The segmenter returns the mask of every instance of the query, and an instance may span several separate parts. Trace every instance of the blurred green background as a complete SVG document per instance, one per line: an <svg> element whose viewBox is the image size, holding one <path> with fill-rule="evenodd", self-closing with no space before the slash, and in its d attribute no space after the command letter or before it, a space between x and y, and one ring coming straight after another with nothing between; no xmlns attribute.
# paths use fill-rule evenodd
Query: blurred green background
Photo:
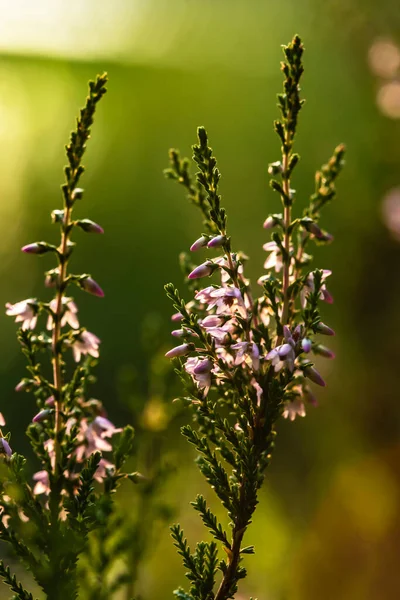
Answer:
<svg viewBox="0 0 400 600"><path fill-rule="evenodd" d="M170 348L170 308L162 286L169 280L183 288L177 257L202 232L199 216L176 186L162 178L171 145L188 155L199 124L206 126L222 172L223 205L227 208L234 247L243 249L251 258L248 274L255 280L261 273L266 235L261 224L269 212L276 212L280 204L268 186L267 164L279 158L279 145L271 125L277 114L275 95L281 88L280 47L298 31L306 46L303 92L307 102L301 116L297 147L302 159L293 181L301 203L313 190L313 175L340 141L348 144L347 165L338 185L339 197L327 210L322 223L335 235L335 243L316 252L316 266L333 269L330 287L336 302L324 312L327 322L338 331L334 344L337 360L319 364L329 386L319 394L320 407L309 410L306 418L280 424L276 451L247 541L256 545L256 555L246 560L249 572L237 600L253 596L261 600L390 600L400 597L400 441L399 377L400 341L400 247L391 215L400 205L400 98L399 83L400 5L392 0L300 0L57 0L0 2L0 304L35 296L48 298L41 273L52 266L51 258L38 259L19 252L21 245L38 240L56 241L58 233L50 224L50 211L60 207L64 147L86 94L86 81L105 69L110 76L109 91L98 112L86 158L85 193L78 216L90 217L105 227L104 237L75 235L79 244L73 259L74 272L90 272L107 292L104 301L77 292L81 322L102 339L101 359L93 394L103 400L114 423L143 423L143 405L150 399L153 412L165 411L174 397L170 386L152 386L149 373L161 378L168 367L143 348L143 323L157 331L155 347ZM162 421L155 424L166 458L177 467L163 492L193 544L203 533L201 523L188 503L201 491L214 500L193 466L194 454L179 437L179 417L165 430ZM13 449L29 452L23 433L34 412L33 399L13 391L25 371L12 320L4 316L0 330L1 407L13 436ZM184 583L184 572L164 524L147 556L138 588L147 600L171 597L172 589ZM390 191L394 203L384 224L381 202ZM0 586L0 598L9 596Z"/></svg>

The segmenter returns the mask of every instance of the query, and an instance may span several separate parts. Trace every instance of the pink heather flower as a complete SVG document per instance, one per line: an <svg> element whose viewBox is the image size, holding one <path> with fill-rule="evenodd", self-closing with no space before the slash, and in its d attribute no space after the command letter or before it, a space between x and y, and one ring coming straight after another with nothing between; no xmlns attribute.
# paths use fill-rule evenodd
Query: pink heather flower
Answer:
<svg viewBox="0 0 400 600"><path fill-rule="evenodd" d="M325 382L317 370L312 366L309 366L304 369L304 374L313 382L325 388L326 384Z"/></svg>
<svg viewBox="0 0 400 600"><path fill-rule="evenodd" d="M250 364L254 370L258 370L260 365L260 355L258 347L254 342L239 342L232 345L231 349L237 350L235 361L235 365L244 364L242 363Z"/></svg>
<svg viewBox="0 0 400 600"><path fill-rule="evenodd" d="M14 304L6 303L6 314L9 316L15 316L15 322L22 322L22 329L25 330L30 329L34 329L36 325L37 321L38 309L38 304L36 300L31 298L26 300L21 301Z"/></svg>
<svg viewBox="0 0 400 600"><path fill-rule="evenodd" d="M185 368L186 372L190 374L200 389L205 389L205 394L207 394L209 389L211 385L211 371L213 367L213 363L207 358L205 359L201 359L197 357L191 357L186 361Z"/></svg>
<svg viewBox="0 0 400 600"><path fill-rule="evenodd" d="M309 293L313 293L315 290L314 273L310 273L307 277L304 284L300 294L301 305L304 310L306 303L306 299ZM322 284L319 296L322 300L330 304L334 303L333 302L333 297L329 292L326 287L325 280L331 275L331 271L326 269L322 271Z"/></svg>
<svg viewBox="0 0 400 600"><path fill-rule="evenodd" d="M216 248L220 247L225 243L226 239L227 238L223 235L217 235L210 240L208 241L207 246L209 248Z"/></svg>
<svg viewBox="0 0 400 600"><path fill-rule="evenodd" d="M165 357L169 358L173 358L186 355L190 350L190 344L185 343L179 346L175 347L168 351L165 355Z"/></svg>
<svg viewBox="0 0 400 600"><path fill-rule="evenodd" d="M54 396L49 396L45 401L45 405L50 407L54 407L55 405L55 401Z"/></svg>
<svg viewBox="0 0 400 600"><path fill-rule="evenodd" d="M199 324L204 328L209 328L218 327L222 325L224 321L222 318L215 315L208 315L203 319L199 321Z"/></svg>
<svg viewBox="0 0 400 600"><path fill-rule="evenodd" d="M275 271L278 272L282 269L283 263L281 251L278 245L273 241L264 244L263 247L264 250L270 253L264 264L264 268L267 269L275 268Z"/></svg>
<svg viewBox="0 0 400 600"><path fill-rule="evenodd" d="M6 439L2 437L0 437L0 454L4 454L8 457L11 457L12 453L11 447Z"/></svg>
<svg viewBox="0 0 400 600"><path fill-rule="evenodd" d="M195 299L203 304L207 304L207 311L211 310L216 306L216 314L233 315L237 309L243 317L247 317L247 313L241 292L238 288L231 286L217 288L210 286L196 293Z"/></svg>
<svg viewBox="0 0 400 600"><path fill-rule="evenodd" d="M80 280L80 284L83 290L89 293L98 297L104 297L104 292L97 282L93 279L90 277L84 277L86 278Z"/></svg>
<svg viewBox="0 0 400 600"><path fill-rule="evenodd" d="M309 353L310 352L312 347L312 343L310 339L306 338L303 338L301 342L301 346L302 348L305 353Z"/></svg>
<svg viewBox="0 0 400 600"><path fill-rule="evenodd" d="M64 327L67 323L74 329L79 329L79 322L77 317L78 309L76 304L72 299L67 297L62 297L62 304L64 312L61 321L61 326ZM57 308L57 299L53 299L50 303L50 308L54 313ZM47 321L47 329L50 330L52 329L53 319L50 314Z"/></svg>
<svg viewBox="0 0 400 600"><path fill-rule="evenodd" d="M289 419L290 421L294 421L297 416L302 417L306 416L305 406L303 402L300 397L296 397L293 401L285 402L285 407L282 416Z"/></svg>
<svg viewBox="0 0 400 600"><path fill-rule="evenodd" d="M74 358L76 362L80 361L82 355L88 354L96 358L99 356L99 349L100 339L94 334L88 331L84 331L74 340L72 347Z"/></svg>
<svg viewBox="0 0 400 600"><path fill-rule="evenodd" d="M284 335L285 343L278 346L267 354L266 359L271 361L271 363L276 373L283 368L287 368L292 373L294 369L294 362L296 357L295 350L295 342L290 332L289 328L285 325L284 330Z"/></svg>
<svg viewBox="0 0 400 600"><path fill-rule="evenodd" d="M6 422L2 413L0 411L0 427L2 427L6 425Z"/></svg>
<svg viewBox="0 0 400 600"><path fill-rule="evenodd" d="M215 266L213 262L209 261L203 263L194 269L188 276L189 279L194 279L206 277L211 275L215 269Z"/></svg>
<svg viewBox="0 0 400 600"><path fill-rule="evenodd" d="M190 250L190 251L194 252L197 251L203 247L205 247L207 244L208 238L204 236L202 236L199 238L191 245Z"/></svg>
<svg viewBox="0 0 400 600"><path fill-rule="evenodd" d="M107 440L107 438L111 438L114 434L121 432L122 428L116 428L113 423L104 417L98 416L89 424L87 419L81 419L81 432L80 436L83 444L77 449L76 453L78 460L82 460L83 457L89 457L94 451L108 452L112 450L112 445Z"/></svg>
<svg viewBox="0 0 400 600"><path fill-rule="evenodd" d="M271 229L276 226L277 222L277 220L271 215L267 217L263 224L263 228L267 229Z"/></svg>
<svg viewBox="0 0 400 600"><path fill-rule="evenodd" d="M107 476L110 471L112 472L115 470L115 466L108 460L104 459L106 458L101 458L97 469L94 477L97 482L102 483L103 481Z"/></svg>
<svg viewBox="0 0 400 600"><path fill-rule="evenodd" d="M46 495L50 493L50 485L48 472L46 470L42 470L37 472L33 475L33 480L36 482L33 491L34 495L46 494Z"/></svg>

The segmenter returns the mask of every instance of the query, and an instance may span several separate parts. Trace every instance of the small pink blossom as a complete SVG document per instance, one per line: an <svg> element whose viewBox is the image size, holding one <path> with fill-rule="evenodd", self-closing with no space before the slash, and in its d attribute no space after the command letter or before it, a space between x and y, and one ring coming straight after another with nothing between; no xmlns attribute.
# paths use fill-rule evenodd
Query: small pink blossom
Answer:
<svg viewBox="0 0 400 600"><path fill-rule="evenodd" d="M72 347L74 358L76 362L80 361L82 355L88 354L96 358L99 357L99 349L100 339L94 334L88 331L84 331L74 340Z"/></svg>
<svg viewBox="0 0 400 600"><path fill-rule="evenodd" d="M231 348L237 351L235 362L236 365L243 364L241 363L251 364L252 368L257 371L260 365L260 353L257 345L253 342L239 342L232 345Z"/></svg>
<svg viewBox="0 0 400 600"><path fill-rule="evenodd" d="M30 329L34 329L36 325L37 321L38 309L38 304L36 299L28 299L15 303L17 304L6 303L6 314L9 316L15 316L15 322L22 322L22 329L25 330Z"/></svg>
<svg viewBox="0 0 400 600"><path fill-rule="evenodd" d="M302 308L305 309L307 296L315 291L314 273L309 273L306 279L303 287L300 294L300 299ZM322 280L321 278L322 285L320 291L319 297L324 301L330 304L334 303L333 302L333 298L326 286L325 281L332 273L330 270L324 269L326 270L322 270Z"/></svg>
<svg viewBox="0 0 400 600"><path fill-rule="evenodd" d="M306 415L305 407L304 403L300 397L297 397L292 401L285 402L285 407L282 416L289 419L290 421L294 421L297 416L301 417L305 417Z"/></svg>
<svg viewBox="0 0 400 600"><path fill-rule="evenodd" d="M206 394L211 386L211 371L213 367L213 363L207 358L203 359L196 357L189 357L185 364L185 368L186 372L190 374L200 389L204 389Z"/></svg>
<svg viewBox="0 0 400 600"><path fill-rule="evenodd" d="M269 269L274 268L276 272L280 272L283 266L282 254L280 249L276 242L272 241L264 244L263 247L264 250L270 253L264 264L264 269Z"/></svg>
<svg viewBox="0 0 400 600"><path fill-rule="evenodd" d="M72 329L79 329L79 322L77 317L78 309L76 303L72 299L67 297L62 297L62 305L64 312L61 321L61 326L64 327L68 323ZM57 300L55 297L50 303L50 308L54 313L57 309ZM53 324L53 319L50 314L47 321L47 329L51 331Z"/></svg>

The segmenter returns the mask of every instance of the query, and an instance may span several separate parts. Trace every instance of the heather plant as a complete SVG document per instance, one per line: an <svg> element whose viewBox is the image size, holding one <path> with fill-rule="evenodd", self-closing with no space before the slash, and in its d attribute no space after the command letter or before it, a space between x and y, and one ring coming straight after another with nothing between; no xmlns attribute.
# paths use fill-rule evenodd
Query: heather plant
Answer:
<svg viewBox="0 0 400 600"><path fill-rule="evenodd" d="M235 597L239 582L247 573L242 559L255 552L252 545L244 545L244 539L258 502L258 495L274 447L277 423L281 417L294 420L296 416L305 417L307 406L317 404L312 385L325 386L325 382L314 364L314 356L333 358L333 352L320 342L320 336L333 336L334 330L321 320L319 302L333 302L326 283L330 270L311 267L310 245L328 245L334 237L320 225L321 210L336 196L335 183L343 164L344 146L338 146L329 161L315 175L315 190L302 214L293 214L297 192L292 186L292 178L300 156L294 152L294 142L303 101L300 96L300 81L303 74L303 45L297 35L284 49L284 61L281 65L284 78L283 92L278 95L280 118L273 124L281 146L281 157L269 165L270 184L281 200L282 211L267 216L263 226L272 236L263 246L267 254L263 271L254 290L245 275L246 255L235 248L228 231L226 212L221 203L219 170L204 127L198 128L198 143L193 146L193 160L198 170L194 179L190 172L190 162L174 150L170 150L170 166L165 175L183 185L189 199L199 210L203 218L203 232L190 248L191 252L216 252L195 267L188 255L182 260L192 298L186 302L173 284L167 284L166 290L175 310L172 319L178 326L172 333L180 342L165 355L174 360L185 391L180 400L191 409L194 424L182 427L182 433L198 452L197 465L225 510L230 521L230 531L225 529L204 497L199 494L192 504L211 535L211 541L199 541L192 552L179 524L171 528L175 546L182 557L190 587L188 592L180 588L173 593L182 600L224 600Z"/></svg>
<svg viewBox="0 0 400 600"><path fill-rule="evenodd" d="M77 305L71 294L74 286L97 297L103 297L102 287L88 274L75 274L69 271L70 260L76 246L71 236L79 229L87 233L102 234L103 230L97 223L86 218L75 219L75 208L79 208L85 191L79 186L84 169L82 162L98 102L106 92L106 75L101 75L89 84L89 93L66 148L67 162L62 190L63 207L52 212L52 221L60 230L60 241L55 244L42 241L31 243L21 248L27 255L52 255L57 264L46 271L44 283L51 297L45 300L31 298L7 305L7 313L22 325L17 335L27 362L27 375L15 386L18 392L28 392L34 400L35 413L27 432L39 468L34 477L34 486L29 483L25 457L11 450L10 434L0 433L0 446L3 459L0 465L0 540L7 542L48 598L68 600L78 597L108 598L127 581L126 572L113 579L106 578L108 551L104 543L109 537L111 526L117 532L119 515L114 502L114 493L123 480L139 481L142 477L136 472L126 472L123 468L132 448L134 430L130 427L118 429L111 423L101 402L90 397L88 388L93 378L91 370L99 355L100 339L80 324ZM34 598L1 562L0 575L15 593L14 598L28 600ZM84 582L91 577L92 585L88 587ZM85 564L90 573L85 578ZM78 578L78 559L81 565Z"/></svg>

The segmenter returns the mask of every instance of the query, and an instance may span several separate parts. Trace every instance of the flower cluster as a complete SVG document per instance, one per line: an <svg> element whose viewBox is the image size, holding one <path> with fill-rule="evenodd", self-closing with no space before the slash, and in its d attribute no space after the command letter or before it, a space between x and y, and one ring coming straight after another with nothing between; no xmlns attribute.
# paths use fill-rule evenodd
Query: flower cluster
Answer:
<svg viewBox="0 0 400 600"><path fill-rule="evenodd" d="M0 539L9 542L16 553L24 562L48 598L77 598L79 584L77 562L87 552L89 534L95 530L101 532L106 526L102 514L111 519L114 509L112 496L120 480L127 479L138 482L138 474L123 472L122 468L132 448L133 428L118 429L111 423L101 402L86 395L93 361L99 357L100 338L80 325L77 305L69 290L73 285L97 297L105 295L98 283L89 274L73 274L68 271L69 260L75 247L70 235L78 228L88 233L103 234L103 227L88 219L73 219L75 205L83 198L83 189L78 186L84 169L81 164L97 104L104 94L107 79L104 74L89 84L89 94L66 149L68 164L65 168L65 182L62 186L63 208L52 212L52 222L60 227L60 242L58 246L42 241L31 243L22 248L23 253L35 255L53 254L57 260L56 267L45 273L45 287L55 294L49 301L32 298L6 305L6 313L21 325L19 339L27 361L28 375L17 384L16 391L34 394L37 407L27 434L41 469L34 474L32 487L25 479L23 457L11 449L9 433L4 437L0 429L0 452L5 470L0 479ZM23 599L33 598L22 586L16 590L1 562L0 574ZM50 358L51 370L44 363L43 356ZM4 420L0 414L0 425L5 426ZM44 328L39 329L42 316ZM111 440L118 433L118 441ZM95 492L95 483L101 487Z"/></svg>
<svg viewBox="0 0 400 600"><path fill-rule="evenodd" d="M194 555L190 555L179 526L172 530L175 543L189 570L190 594L178 597L203 598L197 590L208 585L207 591L218 600L231 598L244 571L240 564L244 550L241 543L257 501L257 490L261 483L273 444L276 422L280 416L294 420L296 416L306 416L306 406L317 404L311 385L325 386L325 382L314 365L314 354L333 359L333 352L319 343L318 335L332 336L335 332L320 318L319 301L333 302L325 283L331 271L310 268L312 257L305 251L310 243L328 244L334 237L319 226L320 211L335 195L335 181L343 163L343 146L338 146L329 162L316 174L316 188L303 215L296 217L291 213L297 192L291 187L291 177L299 157L292 150L301 105L299 81L303 72L302 58L303 48L297 35L284 50L285 60L282 64L284 91L278 98L282 118L274 123L281 144L282 158L270 165L271 186L281 198L283 213L268 216L263 225L273 238L264 244L267 257L255 291L245 276L246 255L233 249L219 190L220 173L204 128L198 128L198 144L193 147L193 158L199 170L195 182L190 175L188 159L181 159L176 149L170 152L171 167L166 172L167 177L174 179L186 188L189 198L202 212L205 232L190 246L191 254L217 250L217 256L209 255L199 264L188 269L187 277L194 297L186 303L172 284L166 286L167 295L171 298L176 312L172 318L181 324L172 334L180 339L180 344L167 352L166 357L179 359L179 370L186 387L185 401L192 405L200 433L187 426L182 432L200 453L199 467L226 508L232 523L231 541L201 500L193 504L218 542L222 542L229 559L220 563L222 579L217 591L213 592L216 569L208 565L212 573L207 584L195 565L204 549L200 544ZM231 476L217 458L219 454L232 469ZM207 546L209 555L213 554L213 547ZM201 283L211 277L213 283ZM190 257L184 263L190 265Z"/></svg>

